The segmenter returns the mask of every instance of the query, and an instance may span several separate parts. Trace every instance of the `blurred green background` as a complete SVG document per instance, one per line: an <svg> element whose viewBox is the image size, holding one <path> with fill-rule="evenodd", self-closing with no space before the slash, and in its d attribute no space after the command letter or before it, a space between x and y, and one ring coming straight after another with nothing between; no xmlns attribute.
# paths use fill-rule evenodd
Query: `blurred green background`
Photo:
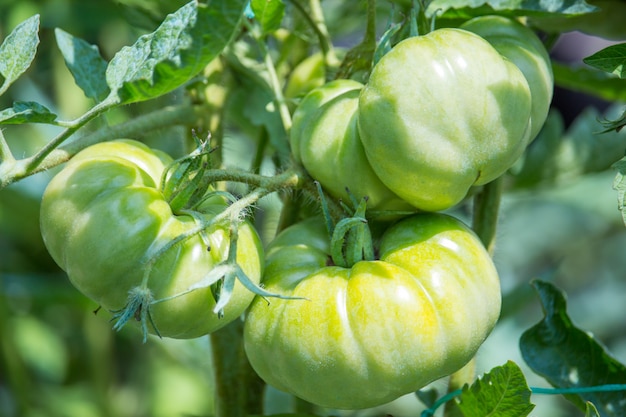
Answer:
<svg viewBox="0 0 626 417"><path fill-rule="evenodd" d="M54 170L25 179L0 191L0 417L210 416L212 412L212 367L208 337L187 341L151 338L145 345L137 328L128 326L118 333L112 331L108 312L94 313L98 306L77 292L46 252L39 231L39 200ZM592 112L572 123L579 115L568 113L564 121L556 112L550 125L570 129L559 133L559 168L567 174L515 188L519 180L511 177L512 191L505 196L495 254L505 299L502 320L477 356L480 373L512 359L523 367L531 385L547 386L524 366L516 343L521 333L542 317L541 308L528 283L533 277L549 280L567 292L571 317L578 326L595 334L619 360L626 363L626 228L617 207L617 193L611 188L615 172L607 166L621 157L626 149L625 132L611 136L607 153L609 162L590 173L575 169L581 160L592 160L599 115ZM157 27L163 14L176 9L182 2L138 0L121 2L102 0L0 1L0 40L22 21L38 12L41 16L40 46L36 60L30 70L0 100L0 108L9 107L14 100L37 100L67 120L82 114L90 105L66 69L54 41L54 27L59 27L100 47L101 54L109 60L117 50ZM45 125L9 126L2 129L16 156L30 155L54 136L56 129ZM362 15L349 12L360 2L331 2L330 33L346 36L360 27ZM343 416L417 416L421 406L413 396L407 396L387 407L366 411L334 413ZM179 93L158 100L126 107L106 117L111 121L119 121L181 99ZM560 399L533 396L538 405L533 415L568 416L572 410ZM273 390L268 393L268 412L288 412L293 400ZM176 153L174 137L181 132L173 130L145 139L153 145ZM607 104L576 95L580 103L576 111L591 103L604 109ZM444 381L433 385L445 390Z"/></svg>

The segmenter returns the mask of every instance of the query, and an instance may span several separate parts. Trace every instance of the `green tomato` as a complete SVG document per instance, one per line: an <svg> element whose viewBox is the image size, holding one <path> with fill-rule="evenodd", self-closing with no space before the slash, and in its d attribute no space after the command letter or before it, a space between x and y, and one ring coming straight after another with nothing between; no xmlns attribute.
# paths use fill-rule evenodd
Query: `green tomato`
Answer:
<svg viewBox="0 0 626 417"><path fill-rule="evenodd" d="M322 86L325 82L326 71L324 59L324 55L320 52L303 59L293 70L290 75L286 85L284 94L286 98L294 99L305 95L315 88Z"/></svg>
<svg viewBox="0 0 626 417"><path fill-rule="evenodd" d="M424 36L412 37L401 41L374 66L370 79L360 95L358 123L361 140L370 164L377 175L388 188L413 206L426 211L444 210L460 202L472 186L485 184L500 176L513 165L528 145L531 131L531 94L528 83L519 68L501 55L484 39L468 31L450 28L436 30Z"/></svg>
<svg viewBox="0 0 626 417"><path fill-rule="evenodd" d="M350 201L346 188L358 199L367 196L369 208L376 210L407 210L409 206L385 186L376 175L369 164L359 137L357 122L358 97L364 85L356 81L343 79L332 81L311 91L301 102L294 114L290 142L292 154L295 160L301 163L310 175L319 182L330 195L345 201Z"/></svg>
<svg viewBox="0 0 626 417"><path fill-rule="evenodd" d="M330 265L328 237L323 224L315 219L285 229L268 247L266 269L263 281L266 289L284 295L304 298L300 300L255 299L246 318L244 333L244 347L252 367L268 384L320 406L343 409L360 409L380 405L412 392L437 379L455 372L471 359L495 325L500 311L501 299L498 275L490 256L474 233L457 219L443 214L423 213L403 219L385 232L380 241L379 260L358 262L349 268Z"/></svg>
<svg viewBox="0 0 626 417"><path fill-rule="evenodd" d="M503 56L509 59L522 71L528 82L532 98L531 119L531 141L535 138L541 129L548 115L554 88L554 81L550 58L543 44L533 31L517 21L505 17L495 16L483 16L472 19L462 25L460 28L473 32L485 39Z"/></svg>
<svg viewBox="0 0 626 417"><path fill-rule="evenodd" d="M174 214L158 187L165 168L172 160L165 154L130 140L120 140L93 145L75 155L51 181L44 192L41 209L41 229L46 248L77 289L107 310L115 311L125 308L130 291L142 284L147 261L162 247L176 237L196 227L196 223L191 215ZM199 234L187 239L168 250L158 258L148 277L147 286L156 300L162 299L186 292L191 286L203 279L214 266L226 259L229 243L228 228L216 227L206 233L210 251ZM161 335L176 338L191 338L201 336L219 328L241 315L255 296L237 281L231 301L224 308L224 316L220 319L213 311L216 304L210 288L202 288L169 300L153 304L150 309L153 322ZM263 265L263 254L260 241L253 227L244 222L240 227L237 249L237 261L252 281L259 282ZM207 202L200 210L202 218L209 219L225 208L224 202Z"/></svg>

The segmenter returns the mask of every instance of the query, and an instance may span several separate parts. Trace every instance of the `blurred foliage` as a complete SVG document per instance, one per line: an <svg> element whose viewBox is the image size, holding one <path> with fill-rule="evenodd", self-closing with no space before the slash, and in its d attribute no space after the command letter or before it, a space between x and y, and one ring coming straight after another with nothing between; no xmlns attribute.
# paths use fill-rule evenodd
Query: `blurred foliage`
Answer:
<svg viewBox="0 0 626 417"><path fill-rule="evenodd" d="M39 232L39 200L44 187L54 172L45 172L0 190L0 417L43 417L210 416L212 412L212 368L209 338L186 341L152 339L141 345L139 330L130 326L115 334L111 329L110 316L77 292L47 254ZM538 139L510 178L511 189L504 199L495 257L501 276L505 300L501 323L478 355L480 372L511 360L523 365L516 343L523 331L541 318L541 309L528 282L538 277L555 283L569 295L568 310L574 323L593 332L621 362L626 361L626 323L623 319L623 307L626 296L626 230L617 207L617 194L611 189L614 173L610 167L626 150L626 130L601 138L593 133L601 130L598 111L587 110L576 123L566 127L556 108L543 134L545 140ZM41 42L34 65L0 100L0 108L10 107L13 100L36 100L65 117L81 115L90 103L81 90L77 88L56 47L53 28L58 27L97 46L108 61L122 46L132 44L139 36L156 28L164 15L184 2L159 0L0 0L0 40L16 25L36 13L41 13ZM359 1L324 0L329 30L342 46L352 47L361 39L363 3ZM249 156L258 139L244 136L250 130L242 124L265 125L270 132L276 122L257 110L267 104L253 101L251 106L234 116L227 127L229 135L242 135L224 152ZM7 138L16 155L30 155L55 133L53 126L7 126ZM333 413L345 417L416 416L422 406L414 396L408 396L383 409ZM158 99L128 106L105 115L107 120L115 123L184 99L180 91ZM174 128L143 138L149 144L180 156L188 133ZM267 411L284 414L298 408L293 399L271 389L267 394ZM262 235L267 242L275 228L275 198L261 202L263 221ZM569 416L571 409L553 399L559 406L537 402L541 415ZM594 153L600 147L609 147L616 160L597 160ZM385 28L390 5L380 1L379 28ZM292 41L292 58L298 62L311 51L299 50ZM239 94L232 97L231 106L237 108L247 98ZM303 40L315 36L304 27L297 33ZM256 88L245 76L228 82L248 83ZM543 381L530 378L528 383L540 385ZM548 25L548 20L536 21L537 26ZM522 365L525 375L531 372Z"/></svg>

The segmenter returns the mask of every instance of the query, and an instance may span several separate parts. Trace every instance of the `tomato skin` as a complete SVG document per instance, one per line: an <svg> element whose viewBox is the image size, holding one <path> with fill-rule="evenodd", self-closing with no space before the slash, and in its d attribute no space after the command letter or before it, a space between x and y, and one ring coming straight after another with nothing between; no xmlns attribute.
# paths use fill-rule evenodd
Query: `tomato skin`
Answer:
<svg viewBox="0 0 626 417"><path fill-rule="evenodd" d="M437 30L423 36L407 38L399 43L374 66L370 79L360 95L358 123L360 137L370 164L379 178L390 190L415 207L427 211L444 210L460 202L466 195L470 187L487 183L500 176L514 164L529 143L530 129L531 94L528 83L519 68L498 53L487 41L472 33L461 29L449 28Z"/></svg>
<svg viewBox="0 0 626 417"><path fill-rule="evenodd" d="M268 248L264 284L268 290L290 296L304 297L304 300L255 299L246 318L244 333L244 347L253 369L269 384L320 406L342 409L360 409L380 405L418 389L432 381L456 371L471 359L494 326L499 315L501 299L498 275L488 254L476 236L458 220L446 215L425 213L412 216L400 221L386 231L381 240L379 260L358 262L351 268L328 266L329 256L328 240L323 225L314 219L295 225L281 233Z"/></svg>
<svg viewBox="0 0 626 417"><path fill-rule="evenodd" d="M460 28L473 32L485 39L503 56L509 59L522 71L528 82L532 98L531 121L532 125L531 130L530 140L534 139L542 128L547 117L551 102L554 88L554 81L550 58L548 53L541 41L532 30L517 21L501 16L481 16L470 20L464 23Z"/></svg>
<svg viewBox="0 0 626 417"><path fill-rule="evenodd" d="M358 100L363 84L353 80L342 79L333 81L315 89L305 96L294 113L290 142L293 158L304 166L308 173L322 185L326 191L334 197L346 201L350 201L346 188L358 199L368 196L368 208L386 210L406 210L411 208L384 185L376 175L369 164L359 137L357 122L357 114Z"/></svg>
<svg viewBox="0 0 626 417"><path fill-rule="evenodd" d="M174 214L158 188L161 175L171 158L138 142L129 140L119 140L91 146L74 156L50 182L43 195L41 211L41 229L44 242L52 257L67 274L72 283L77 289L107 310L115 311L125 307L130 290L141 285L147 260L167 242L197 225L191 216ZM229 239L228 231L219 226L206 233L212 246L209 252L200 236L196 235L178 244L163 254L154 265L149 277L148 286L156 300L184 292L193 284L200 280L217 264L226 258ZM150 310L153 321L162 337L191 338L201 336L219 328L241 315L251 302L253 294L237 283L233 297L224 310L224 317L219 319L213 311L215 302L209 288L199 289L185 295L152 305ZM263 252L259 238L251 225L245 223L240 226L238 245L237 260L250 279L258 283L263 269ZM209 219L224 208L223 203L212 201L203 206L203 218Z"/></svg>

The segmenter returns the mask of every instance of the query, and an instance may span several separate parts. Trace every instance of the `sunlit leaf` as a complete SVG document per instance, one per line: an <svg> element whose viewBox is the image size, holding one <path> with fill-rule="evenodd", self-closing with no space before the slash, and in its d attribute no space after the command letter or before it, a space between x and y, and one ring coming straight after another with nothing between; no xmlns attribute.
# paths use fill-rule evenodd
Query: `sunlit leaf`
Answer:
<svg viewBox="0 0 626 417"><path fill-rule="evenodd" d="M626 43L613 45L603 49L590 56L583 59L585 63L606 72L614 74L621 78L626 78Z"/></svg>
<svg viewBox="0 0 626 417"><path fill-rule="evenodd" d="M44 106L35 102L15 102L11 108L0 111L0 124L12 124L35 123L51 123L56 120L57 116Z"/></svg>
<svg viewBox="0 0 626 417"><path fill-rule="evenodd" d="M466 385L463 389L462 393L456 400L459 408L465 417L482 417L487 416L510 417L525 417L533 410L534 406L530 401L531 391L521 370L514 362L510 361L504 365L494 368L482 377L478 379L470 386Z"/></svg>
<svg viewBox="0 0 626 417"><path fill-rule="evenodd" d="M213 59L220 53L233 37L244 9L245 0L230 0L219 2L212 2L210 6L199 5L196 1L192 1L168 16L157 30L147 35L140 37L134 45L122 48L109 63L106 73L106 80L117 102L128 103L150 99L164 94L182 85L196 75Z"/></svg>
<svg viewBox="0 0 626 417"><path fill-rule="evenodd" d="M584 0L553 0L537 1L515 0L433 0L428 7L427 12L428 15L438 14L450 10L447 16L467 17L488 14L492 14L496 12L506 12L512 15L548 16L575 15L593 12L596 8L590 5Z"/></svg>
<svg viewBox="0 0 626 417"><path fill-rule="evenodd" d="M285 11L285 5L282 0L251 0L250 6L255 18L259 23L264 33L270 33L276 30L280 27Z"/></svg>
<svg viewBox="0 0 626 417"><path fill-rule="evenodd" d="M37 47L39 43L38 30L39 32L39 15L34 15L17 26L6 38L0 46L0 75L3 79L0 88L0 95L29 68L36 54Z"/></svg>
<svg viewBox="0 0 626 417"><path fill-rule="evenodd" d="M77 84L83 91L87 97L92 98L99 102L106 98L110 91L105 78L106 70L108 63L101 56L97 47L58 28L55 31L57 44L63 56L67 66L74 78Z"/></svg>
<svg viewBox="0 0 626 417"><path fill-rule="evenodd" d="M565 295L552 284L542 281L533 281L533 285L539 296L545 316L539 323L524 332L520 339L520 346L523 358L533 371L542 376L553 386L561 388L580 388L611 384L623 384L626 379L626 367L611 356L593 336L575 326L567 315ZM586 402L591 400L602 417L614 417L626 415L626 404L623 400L624 392L616 391L614 392L586 392L578 394L567 394L567 398L583 410L586 408Z"/></svg>

